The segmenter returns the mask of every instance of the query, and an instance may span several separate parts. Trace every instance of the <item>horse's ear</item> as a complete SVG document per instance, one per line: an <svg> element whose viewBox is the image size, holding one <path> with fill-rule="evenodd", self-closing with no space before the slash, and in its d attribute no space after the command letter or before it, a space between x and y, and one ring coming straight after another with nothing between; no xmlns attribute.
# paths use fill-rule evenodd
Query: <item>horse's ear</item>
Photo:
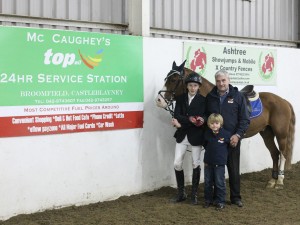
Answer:
<svg viewBox="0 0 300 225"><path fill-rule="evenodd" d="M177 66L175 61L173 61L172 67L173 71L176 67L177 69Z"/></svg>
<svg viewBox="0 0 300 225"><path fill-rule="evenodd" d="M186 60L184 60L184 61L179 67L181 72L183 70L185 66Z"/></svg>

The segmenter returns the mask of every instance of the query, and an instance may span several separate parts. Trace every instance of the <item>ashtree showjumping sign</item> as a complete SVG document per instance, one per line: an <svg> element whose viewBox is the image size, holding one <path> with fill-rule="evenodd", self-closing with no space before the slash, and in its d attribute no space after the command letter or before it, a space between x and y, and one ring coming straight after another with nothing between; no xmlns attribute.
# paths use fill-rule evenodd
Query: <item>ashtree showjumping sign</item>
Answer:
<svg viewBox="0 0 300 225"><path fill-rule="evenodd" d="M214 83L214 75L218 70L223 69L228 71L230 75L230 80L233 85L263 85L274 86L276 85L277 67L277 53L276 49L272 49L255 47L247 47L242 45L222 44L212 44L197 42L184 42L184 59L186 59L186 66L196 72L205 77L209 80Z"/></svg>
<svg viewBox="0 0 300 225"><path fill-rule="evenodd" d="M142 37L96 33L10 27L0 27L0 137L36 135L120 129L139 128L143 127L143 72Z"/></svg>

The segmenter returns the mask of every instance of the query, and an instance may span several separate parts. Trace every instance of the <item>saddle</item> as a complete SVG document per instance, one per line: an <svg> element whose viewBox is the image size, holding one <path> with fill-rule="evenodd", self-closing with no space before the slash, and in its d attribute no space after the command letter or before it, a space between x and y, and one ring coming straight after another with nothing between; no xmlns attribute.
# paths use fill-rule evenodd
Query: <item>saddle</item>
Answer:
<svg viewBox="0 0 300 225"><path fill-rule="evenodd" d="M240 91L250 102L253 101L257 100L259 97L259 93L255 92L254 90L254 86L252 85L248 85L246 86L242 89Z"/></svg>
<svg viewBox="0 0 300 225"><path fill-rule="evenodd" d="M254 86L252 85L248 85L239 91L246 97L247 101L247 105L249 113L251 119L257 117L261 115L263 108L262 103L259 97L259 93L255 92L254 90Z"/></svg>

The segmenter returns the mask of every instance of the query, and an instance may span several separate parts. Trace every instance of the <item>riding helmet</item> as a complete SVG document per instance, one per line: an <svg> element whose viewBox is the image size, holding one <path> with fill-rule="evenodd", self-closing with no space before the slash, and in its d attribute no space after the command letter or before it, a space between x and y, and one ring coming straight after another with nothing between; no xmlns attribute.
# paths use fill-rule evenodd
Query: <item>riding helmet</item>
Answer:
<svg viewBox="0 0 300 225"><path fill-rule="evenodd" d="M200 75L195 72L191 72L193 73L189 74L185 80L185 82L186 84L190 82L194 82L200 84L200 85L202 84L202 80L200 76Z"/></svg>

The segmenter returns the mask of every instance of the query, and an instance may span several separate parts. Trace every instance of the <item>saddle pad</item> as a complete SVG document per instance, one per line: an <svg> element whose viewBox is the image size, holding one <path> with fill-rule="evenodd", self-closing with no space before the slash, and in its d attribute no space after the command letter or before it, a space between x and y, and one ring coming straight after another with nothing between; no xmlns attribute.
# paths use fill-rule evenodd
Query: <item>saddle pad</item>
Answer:
<svg viewBox="0 0 300 225"><path fill-rule="evenodd" d="M263 110L263 108L262 103L260 98L258 98L258 99L254 101L250 101L251 106L252 110L251 112L250 119L260 116Z"/></svg>

